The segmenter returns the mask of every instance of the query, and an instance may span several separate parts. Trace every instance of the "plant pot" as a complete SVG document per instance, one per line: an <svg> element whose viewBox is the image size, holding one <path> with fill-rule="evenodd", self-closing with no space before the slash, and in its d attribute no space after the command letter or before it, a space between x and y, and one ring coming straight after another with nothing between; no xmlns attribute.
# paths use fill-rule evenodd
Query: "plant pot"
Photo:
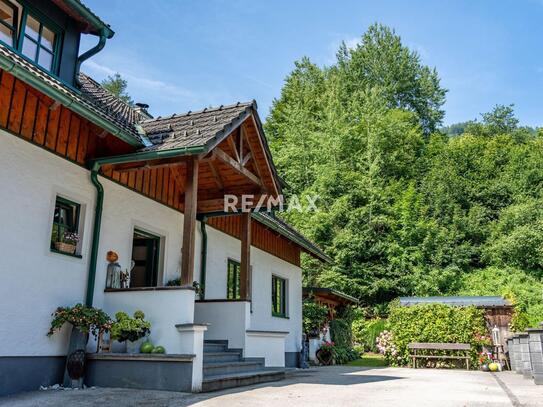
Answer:
<svg viewBox="0 0 543 407"><path fill-rule="evenodd" d="M62 242L55 242L55 247L58 251L71 254L74 254L76 249L76 245L66 243Z"/></svg>
<svg viewBox="0 0 543 407"><path fill-rule="evenodd" d="M67 353L67 358L63 381L63 387L74 387L74 383L72 381L68 373L67 365L69 356L76 352L81 350L85 351L88 340L89 334L83 332L78 328L72 325L72 329L71 331L69 345ZM82 382L75 386L76 387L81 387Z"/></svg>
<svg viewBox="0 0 543 407"><path fill-rule="evenodd" d="M484 364L480 366L480 370L484 372L489 372L490 370L488 364Z"/></svg>
<svg viewBox="0 0 543 407"><path fill-rule="evenodd" d="M126 343L126 349L127 353L131 354L135 354L140 353L140 348L143 343L145 339L146 338L141 338L135 341L131 341L127 340Z"/></svg>
<svg viewBox="0 0 543 407"><path fill-rule="evenodd" d="M333 364L333 356L332 352L323 349L319 349L316 353L316 356L320 363L325 366L328 366Z"/></svg>

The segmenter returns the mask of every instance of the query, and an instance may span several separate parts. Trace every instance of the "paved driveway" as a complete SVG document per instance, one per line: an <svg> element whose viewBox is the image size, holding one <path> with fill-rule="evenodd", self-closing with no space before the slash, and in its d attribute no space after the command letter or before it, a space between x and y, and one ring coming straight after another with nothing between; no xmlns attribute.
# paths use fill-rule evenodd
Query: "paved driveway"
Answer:
<svg viewBox="0 0 543 407"><path fill-rule="evenodd" d="M335 367L324 367L293 373L284 381L197 395L179 393L122 389L51 390L26 393L0 400L1 406L68 406L72 407L93 406L186 406L190 405L206 407L211 406L277 406L282 407L305 406L345 407L352 406L543 406L543 386L536 386L530 381L514 373L506 372L495 374L473 371L416 369Z"/></svg>

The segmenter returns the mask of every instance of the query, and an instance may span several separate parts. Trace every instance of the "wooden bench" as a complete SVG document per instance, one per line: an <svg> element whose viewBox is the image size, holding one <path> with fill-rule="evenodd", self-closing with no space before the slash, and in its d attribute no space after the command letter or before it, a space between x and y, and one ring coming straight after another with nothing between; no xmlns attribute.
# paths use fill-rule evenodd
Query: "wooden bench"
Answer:
<svg viewBox="0 0 543 407"><path fill-rule="evenodd" d="M465 360L467 370L469 370L469 365L470 357L469 352L471 348L470 344L458 343L409 343L408 348L413 351L410 356L412 359L413 368L417 368L416 361L418 359L448 359ZM460 354L455 355L437 355L425 353L421 355L420 351L455 351Z"/></svg>

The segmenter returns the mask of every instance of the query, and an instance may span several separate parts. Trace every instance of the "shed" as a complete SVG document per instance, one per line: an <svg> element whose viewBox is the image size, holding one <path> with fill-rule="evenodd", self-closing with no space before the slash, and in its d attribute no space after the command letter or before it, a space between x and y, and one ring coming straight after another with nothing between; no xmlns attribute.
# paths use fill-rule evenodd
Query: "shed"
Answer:
<svg viewBox="0 0 543 407"><path fill-rule="evenodd" d="M319 287L303 287L303 298L314 298L315 303L326 305L329 309L329 316L332 320L339 306L355 305L359 303L356 298L337 290L329 288Z"/></svg>

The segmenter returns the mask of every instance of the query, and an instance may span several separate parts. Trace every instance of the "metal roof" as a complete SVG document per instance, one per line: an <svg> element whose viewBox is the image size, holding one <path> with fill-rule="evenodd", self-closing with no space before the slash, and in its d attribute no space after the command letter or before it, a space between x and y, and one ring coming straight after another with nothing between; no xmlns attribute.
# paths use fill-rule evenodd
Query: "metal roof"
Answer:
<svg viewBox="0 0 543 407"><path fill-rule="evenodd" d="M466 306L489 307L507 307L512 305L511 303L500 296L433 296L429 297L400 297L400 306L407 306L419 304L424 304L435 303L456 306Z"/></svg>

